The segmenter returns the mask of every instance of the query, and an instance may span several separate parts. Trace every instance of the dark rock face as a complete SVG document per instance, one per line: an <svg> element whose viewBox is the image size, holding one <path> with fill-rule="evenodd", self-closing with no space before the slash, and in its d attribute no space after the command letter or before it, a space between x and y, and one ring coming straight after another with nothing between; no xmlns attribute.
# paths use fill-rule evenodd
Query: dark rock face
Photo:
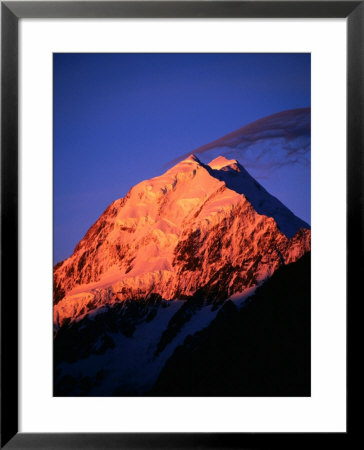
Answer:
<svg viewBox="0 0 364 450"><path fill-rule="evenodd" d="M65 290L62 287L60 283L54 283L53 288L53 293L54 303L55 305L64 298L65 294Z"/></svg>
<svg viewBox="0 0 364 450"><path fill-rule="evenodd" d="M186 339L183 346L178 347L163 369L156 384L149 394L153 396L310 396L310 355L310 254L306 254L298 262L282 267L265 283L256 292L249 300L248 304L239 311L231 301L226 302L210 326Z"/></svg>
<svg viewBox="0 0 364 450"><path fill-rule="evenodd" d="M175 337L181 329L203 305L204 303L204 298L201 293L202 292L197 292L196 294L186 300L182 307L173 316L169 322L167 327L165 331L164 331L155 351L155 355L156 355L165 349L165 348Z"/></svg>

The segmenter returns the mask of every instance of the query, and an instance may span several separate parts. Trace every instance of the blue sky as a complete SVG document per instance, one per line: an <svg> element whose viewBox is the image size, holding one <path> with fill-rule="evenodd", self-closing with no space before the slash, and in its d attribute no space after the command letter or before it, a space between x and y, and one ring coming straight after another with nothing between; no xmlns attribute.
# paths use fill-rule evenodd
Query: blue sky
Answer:
<svg viewBox="0 0 364 450"><path fill-rule="evenodd" d="M167 163L256 120L285 110L310 107L310 54L63 54L59 53L54 56L54 263L67 258L88 229L112 201L125 195L130 188L141 180L156 176L165 171ZM310 167L300 163L284 165L285 152L276 152L276 158L282 158L282 167L275 166L269 171L246 163L251 174L301 218L310 223ZM207 153L198 156L206 163L215 156ZM234 156L244 165L246 153ZM264 145L275 153L274 146Z"/></svg>

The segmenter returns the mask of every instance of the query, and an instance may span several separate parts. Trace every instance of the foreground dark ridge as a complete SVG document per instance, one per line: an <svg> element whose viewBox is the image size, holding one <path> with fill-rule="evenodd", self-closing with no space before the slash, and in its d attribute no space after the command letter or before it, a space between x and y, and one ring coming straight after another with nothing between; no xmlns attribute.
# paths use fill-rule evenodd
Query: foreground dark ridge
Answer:
<svg viewBox="0 0 364 450"><path fill-rule="evenodd" d="M297 262L280 268L266 283L259 288L246 306L239 311L231 301L226 302L216 318L209 327L186 339L183 346L177 348L172 357L168 360L155 385L149 394L153 396L310 396L311 385L310 316L311 307L310 302L310 252Z"/></svg>

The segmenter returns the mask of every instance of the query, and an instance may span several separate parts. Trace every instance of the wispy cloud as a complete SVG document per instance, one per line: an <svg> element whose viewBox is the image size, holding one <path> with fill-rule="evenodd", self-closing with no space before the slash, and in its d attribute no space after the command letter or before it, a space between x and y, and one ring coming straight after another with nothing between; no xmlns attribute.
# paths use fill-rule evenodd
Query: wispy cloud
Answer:
<svg viewBox="0 0 364 450"><path fill-rule="evenodd" d="M259 167L260 175L264 177L264 172L286 166L299 164L310 167L311 108L300 108L280 112L260 119L242 127L218 139L204 145L192 151L196 155L204 159L216 157L217 153L230 158L236 158L248 169L255 169ZM188 156L191 151L178 158L169 163L174 164Z"/></svg>

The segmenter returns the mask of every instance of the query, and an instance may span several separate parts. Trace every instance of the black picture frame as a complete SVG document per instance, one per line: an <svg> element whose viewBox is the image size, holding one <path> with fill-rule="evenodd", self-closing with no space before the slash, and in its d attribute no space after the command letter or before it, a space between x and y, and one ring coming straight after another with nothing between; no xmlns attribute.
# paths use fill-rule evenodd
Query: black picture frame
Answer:
<svg viewBox="0 0 364 450"><path fill-rule="evenodd" d="M16 449L25 448L53 449L170 448L250 448L280 446L294 448L310 445L312 439L323 444L330 438L335 438L335 444L345 449L352 432L350 422L351 413L348 407L347 433L286 434L282 433L127 433L67 433L61 434L45 433L35 434L18 432L18 261L18 178L18 23L21 18L193 18L347 18L347 287L347 305L353 299L363 273L363 208L364 188L363 184L364 126L364 1L328 1L120 1L71 1L48 2L44 1L1 1L1 243L1 447Z"/></svg>

